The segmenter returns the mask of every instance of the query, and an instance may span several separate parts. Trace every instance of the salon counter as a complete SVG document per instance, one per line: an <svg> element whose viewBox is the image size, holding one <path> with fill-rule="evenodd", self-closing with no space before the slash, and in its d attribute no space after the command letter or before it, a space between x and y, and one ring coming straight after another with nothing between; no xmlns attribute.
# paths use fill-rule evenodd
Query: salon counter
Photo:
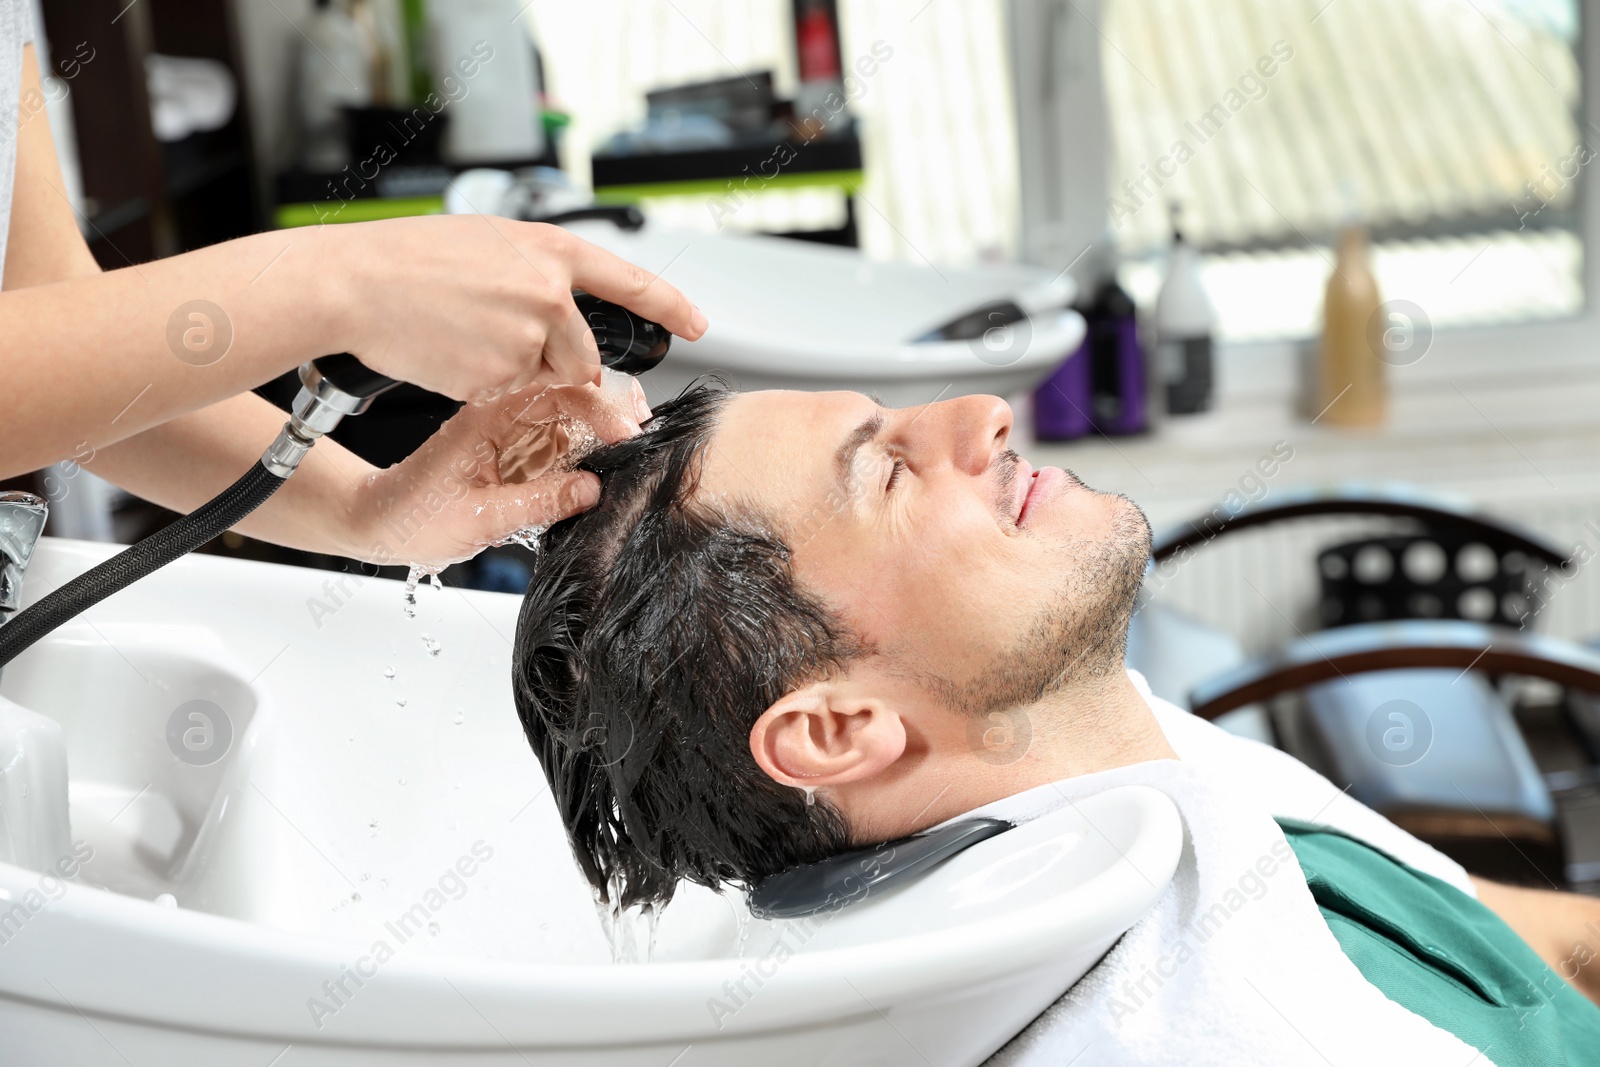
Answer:
<svg viewBox="0 0 1600 1067"><path fill-rule="evenodd" d="M1453 495L1486 512L1534 529L1564 545L1585 544L1600 559L1600 359L1548 357L1519 357L1514 366L1464 358L1391 370L1391 410L1384 426L1353 430L1309 421L1293 411L1291 380L1281 366L1251 365L1235 358L1213 412L1171 419L1146 436L1116 438L1096 436L1069 443L1041 443L1023 437L1016 446L1032 464L1070 467L1092 487L1128 494L1144 508L1157 532L1207 511L1230 495L1260 501L1289 486L1357 481L1403 483ZM1588 567L1552 609L1548 631L1578 637L1600 634L1600 567Z"/></svg>

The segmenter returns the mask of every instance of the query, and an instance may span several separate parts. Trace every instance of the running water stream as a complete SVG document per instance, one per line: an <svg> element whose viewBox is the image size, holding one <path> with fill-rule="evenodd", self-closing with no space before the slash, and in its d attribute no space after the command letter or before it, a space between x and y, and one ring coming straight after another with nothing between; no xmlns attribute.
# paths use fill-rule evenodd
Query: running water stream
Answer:
<svg viewBox="0 0 1600 1067"><path fill-rule="evenodd" d="M590 424L562 411L529 426L524 436L500 449L497 460L499 478L502 485L527 484L545 476L567 474L604 443ZM610 882L608 895L594 890L595 906L615 964L649 962L654 952L660 909L653 902L626 908L622 907L623 877L619 874ZM440 590L439 574L443 567L412 563L405 581L403 611L407 618L417 618L417 589L425 581ZM534 524L517 528L490 545L516 544L537 554L546 526ZM606 372L608 401L614 405L625 402L615 391L626 377ZM429 657L437 657L442 645L425 631L420 636ZM748 934L747 923L741 922L741 947ZM383 672L390 681L397 676L393 666ZM459 725L464 721L459 707L452 720ZM407 701L402 697L395 700L402 708Z"/></svg>
<svg viewBox="0 0 1600 1067"><path fill-rule="evenodd" d="M613 875L608 883L608 893L603 895L598 888L593 890L594 901L603 931L609 943L613 963L649 963L654 953L660 910L654 902L624 908L621 903L624 885L622 875L618 873Z"/></svg>

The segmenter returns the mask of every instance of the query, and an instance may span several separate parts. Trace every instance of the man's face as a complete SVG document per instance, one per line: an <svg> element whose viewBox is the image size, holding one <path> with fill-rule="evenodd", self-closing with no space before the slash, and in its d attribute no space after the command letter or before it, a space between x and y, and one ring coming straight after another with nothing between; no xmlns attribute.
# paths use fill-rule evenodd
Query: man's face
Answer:
<svg viewBox="0 0 1600 1067"><path fill-rule="evenodd" d="M742 501L774 520L793 551L799 585L822 598L875 651L864 667L913 686L945 707L981 714L1038 699L1063 675L1119 669L1128 615L1149 550L1149 529L1139 509L1124 497L1093 491L1059 468L1034 470L1007 447L1013 419L1009 407L996 397L972 396L914 408L884 409L863 394L769 391L735 395L725 406L703 466L698 499Z"/></svg>

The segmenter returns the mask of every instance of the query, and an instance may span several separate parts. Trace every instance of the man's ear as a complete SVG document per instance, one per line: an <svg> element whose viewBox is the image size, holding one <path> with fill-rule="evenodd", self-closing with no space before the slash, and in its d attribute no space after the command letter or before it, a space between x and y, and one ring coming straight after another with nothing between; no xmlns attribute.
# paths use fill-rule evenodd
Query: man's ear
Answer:
<svg viewBox="0 0 1600 1067"><path fill-rule="evenodd" d="M880 699L852 694L848 685L825 681L785 695L768 708L752 726L749 739L752 756L765 773L780 784L798 787L826 787L868 779L890 766L904 753L907 733L901 716Z"/></svg>

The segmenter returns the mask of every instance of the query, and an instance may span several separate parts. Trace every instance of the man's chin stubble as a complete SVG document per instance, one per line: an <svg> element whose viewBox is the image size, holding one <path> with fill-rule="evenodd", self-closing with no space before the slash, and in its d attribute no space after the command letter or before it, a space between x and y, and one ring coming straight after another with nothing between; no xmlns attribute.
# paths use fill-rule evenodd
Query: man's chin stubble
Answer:
<svg viewBox="0 0 1600 1067"><path fill-rule="evenodd" d="M1063 569L1069 576L1011 649L975 678L959 683L938 676L925 679L951 709L976 718L1030 704L1087 680L1103 678L1124 669L1127 632L1150 554L1151 532L1147 517L1133 501L1119 494L1108 494L1121 502L1111 532L1104 542L1069 546Z"/></svg>

